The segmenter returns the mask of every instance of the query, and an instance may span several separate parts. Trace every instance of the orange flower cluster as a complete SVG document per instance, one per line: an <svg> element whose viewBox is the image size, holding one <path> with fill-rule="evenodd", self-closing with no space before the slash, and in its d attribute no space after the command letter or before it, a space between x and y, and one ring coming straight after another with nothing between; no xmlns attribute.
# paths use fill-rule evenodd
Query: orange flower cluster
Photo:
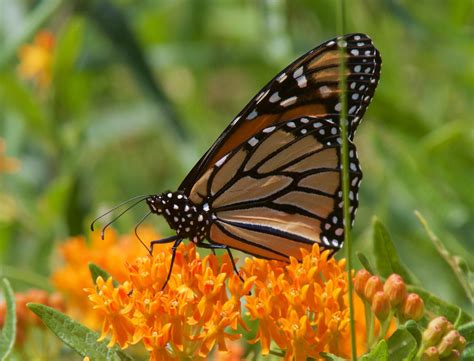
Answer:
<svg viewBox="0 0 474 361"><path fill-rule="evenodd" d="M171 255L169 246L161 246L152 257L138 258L135 263L128 265L128 280L115 288L111 279L105 280L98 278L96 287L87 289L91 301L103 320L102 338L111 335L110 345L117 343L122 347L141 342L150 352L152 360L205 359L214 347L223 352L228 349L227 342L241 338L237 327L247 328L242 313L241 298L245 299L245 306L251 319L258 320L257 336L250 342L261 342L263 354L268 354L272 341L285 352L285 360L304 360L308 357L320 358L319 352L326 351L345 357L350 353L349 314L347 299L347 275L344 269L345 261L328 260L325 252L321 254L316 244L310 254L305 254L302 263L292 259L290 264L273 261L247 258L243 267L244 283L234 274L229 257L225 255L219 264L217 256L211 255L200 258L193 243L178 247L172 275L167 287L162 290L170 265ZM356 327L361 331L362 320L356 320ZM363 312L356 313L363 318Z"/></svg>
<svg viewBox="0 0 474 361"><path fill-rule="evenodd" d="M61 311L64 310L64 304L61 295L57 293L49 294L46 291L37 289L32 289L24 293L16 293L15 296L16 316L17 320L16 341L16 346L21 346L24 342L29 328L36 326L43 326L43 324L37 316L28 309L26 305L29 303L40 303L52 307ZM0 304L0 328L4 326L6 311L6 304L2 301Z"/></svg>
<svg viewBox="0 0 474 361"><path fill-rule="evenodd" d="M54 38L52 33L44 30L37 33L34 40L33 44L24 45L20 48L19 53L20 63L18 68L18 72L22 78L34 81L39 88L43 89L48 87L51 81L52 65L53 56Z"/></svg>
<svg viewBox="0 0 474 361"><path fill-rule="evenodd" d="M211 255L201 258L194 245L181 245L176 253L172 276L166 288L162 290L170 265L170 257L169 247L165 245L167 252L155 248L155 256L138 258L135 263L128 266L129 280L117 287L113 287L112 278L106 281L99 277L96 288L88 289L89 297L95 308L104 318L102 337L112 333L111 345L117 342L122 348L141 341L149 352L152 360L205 359L215 345L221 351L227 351L226 340L236 340L241 336L228 330L236 330L238 325L242 325L240 297L248 293L253 283L254 278L249 278L244 284L233 272L229 256L224 256L220 266L215 255ZM230 292L226 292L226 283Z"/></svg>
<svg viewBox="0 0 474 361"><path fill-rule="evenodd" d="M93 287L93 283L88 266L89 263L93 263L106 270L115 279L120 282L126 281L128 274L126 262L130 262L147 252L134 235L124 235L119 237L114 230L109 230L103 240L97 232L92 235L90 243L83 237L72 237L59 247L59 252L64 263L56 268L51 277L54 287L65 297L67 308L67 313L72 317L95 329L100 329L103 320L91 309L90 304L84 295L83 288ZM160 238L158 234L150 228L142 227L139 231L144 240L152 240Z"/></svg>
<svg viewBox="0 0 474 361"><path fill-rule="evenodd" d="M250 314L251 318L259 321L257 336L252 342L260 341L264 356L269 353L272 340L285 352L285 360L305 360L309 357L320 358L319 353L324 351L348 358L350 351L349 312L347 298L347 274L345 270L345 260L327 259L327 252L320 253L319 248L316 244L309 255L305 251L302 263L293 258L289 265L274 261L269 261L258 259L247 259L243 271L247 277L255 277L256 293L246 297L246 307Z"/></svg>

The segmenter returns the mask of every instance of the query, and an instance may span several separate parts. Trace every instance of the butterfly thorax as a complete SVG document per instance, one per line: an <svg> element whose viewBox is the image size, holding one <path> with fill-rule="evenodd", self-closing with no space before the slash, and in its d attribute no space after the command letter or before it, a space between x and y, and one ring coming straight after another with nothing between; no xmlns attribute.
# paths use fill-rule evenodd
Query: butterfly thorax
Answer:
<svg viewBox="0 0 474 361"><path fill-rule="evenodd" d="M146 201L152 213L159 215L163 215L171 228L176 231L177 235L189 239L195 243L198 243L206 238L210 225L211 215L207 207L195 205L183 192L178 191L176 192L165 192L161 194L148 197Z"/></svg>

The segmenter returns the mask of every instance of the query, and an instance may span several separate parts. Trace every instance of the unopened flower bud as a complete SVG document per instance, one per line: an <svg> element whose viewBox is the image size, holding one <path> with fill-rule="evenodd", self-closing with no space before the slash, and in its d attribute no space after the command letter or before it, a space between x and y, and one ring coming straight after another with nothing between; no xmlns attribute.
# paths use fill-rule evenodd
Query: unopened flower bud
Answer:
<svg viewBox="0 0 474 361"><path fill-rule="evenodd" d="M384 291L387 295L389 299L392 306L394 307L400 305L398 304L403 304L407 295L407 291L406 286L401 276L397 274L392 274L386 281L384 285Z"/></svg>
<svg viewBox="0 0 474 361"><path fill-rule="evenodd" d="M462 336L461 335L458 339L458 344L454 347L462 353L464 350L466 343L466 339Z"/></svg>
<svg viewBox="0 0 474 361"><path fill-rule="evenodd" d="M439 355L437 347L431 346L424 351L421 357L421 361L438 361L439 359Z"/></svg>
<svg viewBox="0 0 474 361"><path fill-rule="evenodd" d="M372 303L373 296L378 292L383 290L383 284L381 280L378 276L372 276L367 280L366 285L364 291L365 298L371 303Z"/></svg>
<svg viewBox="0 0 474 361"><path fill-rule="evenodd" d="M457 361L461 359L461 353L459 350L455 349L453 349L450 354L446 357L443 357L442 360L445 361Z"/></svg>
<svg viewBox="0 0 474 361"><path fill-rule="evenodd" d="M445 317L441 316L436 318L435 318L429 322L427 329L423 333L422 338L425 346L430 346L437 345L441 339L448 330L449 321Z"/></svg>
<svg viewBox="0 0 474 361"><path fill-rule="evenodd" d="M357 294L362 298L364 298L364 292L367 281L371 276L371 273L364 269L360 269L356 274L354 280L354 288Z"/></svg>
<svg viewBox="0 0 474 361"><path fill-rule="evenodd" d="M444 336L438 346L438 350L441 357L446 357L450 355L455 346L457 346L459 339L460 335L458 331L456 330L451 330Z"/></svg>
<svg viewBox="0 0 474 361"><path fill-rule="evenodd" d="M412 319L416 321L422 318L424 314L424 303L420 296L415 293L411 293L406 297L405 302L403 306L403 313L406 318Z"/></svg>
<svg viewBox="0 0 474 361"><path fill-rule="evenodd" d="M374 294L372 301L371 308L373 312L380 321L381 321L385 320L388 316L391 308L390 306L390 302L388 296L382 291L380 291Z"/></svg>

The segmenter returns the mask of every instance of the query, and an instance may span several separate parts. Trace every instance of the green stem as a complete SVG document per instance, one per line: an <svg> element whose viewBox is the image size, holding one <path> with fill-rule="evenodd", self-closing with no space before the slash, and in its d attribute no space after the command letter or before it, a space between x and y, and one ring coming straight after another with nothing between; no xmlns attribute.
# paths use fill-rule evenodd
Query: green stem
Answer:
<svg viewBox="0 0 474 361"><path fill-rule="evenodd" d="M341 157L342 155L342 182L343 200L344 222L344 241L346 248L348 283L350 322L351 346L352 360L356 361L357 357L354 316L353 289L354 288L351 273L353 268L351 235L350 230L351 224L349 206L349 174L348 170L349 164L347 135L348 137L347 124L347 108L346 79L345 75L346 63L345 59L346 55L346 51L345 47L338 43L340 56L339 73L339 87L342 91L340 96L341 106L340 121L342 144ZM345 34L345 4L344 0L340 0L339 5L338 28L338 32L341 36Z"/></svg>
<svg viewBox="0 0 474 361"><path fill-rule="evenodd" d="M64 0L43 0L37 5L28 17L25 27L21 35L6 44L0 51L0 69L7 65L10 60L15 56L17 49L36 33L39 28L53 15L62 4Z"/></svg>
<svg viewBox="0 0 474 361"><path fill-rule="evenodd" d="M388 331L388 329L390 325L394 315L394 311L392 310L391 309L388 316L384 321L380 321L381 325L380 333L379 334L376 341L377 342L384 338Z"/></svg>
<svg viewBox="0 0 474 361"><path fill-rule="evenodd" d="M369 349L373 346L374 342L375 334L375 319L374 315L371 310L369 305L365 302L366 310L366 314L368 314L367 320L366 323L367 343L367 349Z"/></svg>

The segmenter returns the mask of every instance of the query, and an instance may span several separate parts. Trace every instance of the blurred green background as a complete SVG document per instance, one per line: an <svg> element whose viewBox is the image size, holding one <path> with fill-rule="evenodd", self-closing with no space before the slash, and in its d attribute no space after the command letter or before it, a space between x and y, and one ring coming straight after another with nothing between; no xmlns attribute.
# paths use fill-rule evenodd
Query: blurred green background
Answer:
<svg viewBox="0 0 474 361"><path fill-rule="evenodd" d="M182 179L240 109L281 69L301 54L336 35L337 2L333 0L201 1L144 0L0 1L0 136L7 146L2 157L15 158L21 163L17 172L0 172L0 263L4 274L13 281L24 280L23 286L41 282L37 275L47 275L55 264L54 246L71 235L90 234L88 227L94 217L117 203L139 194L153 194L176 189ZM474 14L473 1L347 0L347 32L364 32L371 36L383 59L381 80L374 99L356 136L361 165L364 171L359 210L354 230L355 248L371 256L371 219L376 214L388 228L404 263L411 268L427 288L446 300L470 310L469 302L450 268L436 250L414 215L415 208L426 217L434 231L452 253L462 257L473 270L474 148ZM18 47L25 42L32 43L36 30L47 29L55 36L51 85L41 88L18 74ZM144 203L124 216L115 225L121 232L130 232L147 209ZM170 232L162 220L150 217L149 221L165 235Z"/></svg>

